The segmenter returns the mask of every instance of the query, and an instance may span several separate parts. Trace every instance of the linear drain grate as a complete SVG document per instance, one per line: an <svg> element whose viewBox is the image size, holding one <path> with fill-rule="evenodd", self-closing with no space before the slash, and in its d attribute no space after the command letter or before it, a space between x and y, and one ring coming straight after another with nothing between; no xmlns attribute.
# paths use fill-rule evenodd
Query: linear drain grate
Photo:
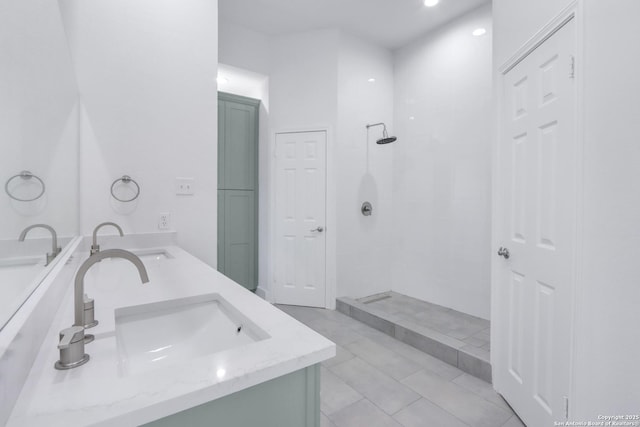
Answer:
<svg viewBox="0 0 640 427"><path fill-rule="evenodd" d="M364 304L369 304L391 298L391 296L389 295L384 295L386 296L381 296L367 301L361 302Z"/></svg>

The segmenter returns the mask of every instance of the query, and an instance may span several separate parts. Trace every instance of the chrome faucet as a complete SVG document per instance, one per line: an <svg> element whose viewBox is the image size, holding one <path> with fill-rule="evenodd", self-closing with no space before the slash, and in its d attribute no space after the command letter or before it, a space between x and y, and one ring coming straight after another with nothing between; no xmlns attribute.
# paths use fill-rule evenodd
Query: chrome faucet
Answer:
<svg viewBox="0 0 640 427"><path fill-rule="evenodd" d="M86 297L84 293L84 278L88 270L96 263L106 258L122 258L127 260L134 264L138 270L142 283L146 283L149 281L146 269L139 257L128 251L120 249L109 249L97 253L85 260L78 270L75 277L74 298L74 322L73 326L81 326L87 328L97 325L98 321L93 319L94 307L94 303L92 299ZM89 342L93 340L92 336L88 335L92 338L85 338L85 342ZM84 314L88 310L89 318Z"/></svg>
<svg viewBox="0 0 640 427"><path fill-rule="evenodd" d="M52 252L46 254L46 262L45 266L49 265L61 251L61 249L57 244L57 235L55 231L51 226L44 224L34 224L24 229L21 233L18 240L22 242L25 240L27 234L31 229L38 228L42 228L46 229L50 231L52 235Z"/></svg>
<svg viewBox="0 0 640 427"><path fill-rule="evenodd" d="M122 238L124 234L120 226L113 222L104 222L95 227L93 234L93 240L90 252L90 256L94 255L100 251L100 247L97 243L97 234L100 228L104 226L111 226L115 227L118 231Z"/></svg>
<svg viewBox="0 0 640 427"><path fill-rule="evenodd" d="M138 270L142 283L147 283L149 280L146 269L139 257L128 251L120 249L109 249L97 253L85 260L76 273L74 285L74 322L73 326L60 332L60 342L58 346L60 350L60 360L55 364L56 369L70 369L81 365L85 363L89 360L89 356L84 353L84 345L94 340L94 336L84 334L84 330L87 326L87 322L92 323L89 327L97 325L98 321L93 320L94 304L92 299L88 299L84 293L84 278L89 269L96 263L106 258L123 258L133 263ZM86 319L86 312L87 303L90 303L90 319Z"/></svg>

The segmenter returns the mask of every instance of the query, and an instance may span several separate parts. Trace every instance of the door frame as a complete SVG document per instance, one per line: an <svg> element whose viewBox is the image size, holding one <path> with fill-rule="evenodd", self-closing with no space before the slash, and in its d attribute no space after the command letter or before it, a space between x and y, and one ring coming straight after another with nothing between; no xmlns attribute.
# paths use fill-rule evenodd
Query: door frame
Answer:
<svg viewBox="0 0 640 427"><path fill-rule="evenodd" d="M583 177L584 129L584 56L584 0L572 0L566 7L528 40L507 60L497 68L494 77L494 92L496 99L494 106L495 128L492 149L492 209L491 306L491 320L493 324L499 318L500 304L498 292L503 283L504 267L503 263L495 254L503 242L502 225L506 221L501 208L504 204L503 194L501 190L502 172L499 167L501 159L499 147L502 136L504 98L505 94L503 88L505 75L568 22L574 20L576 27L575 90L576 91L575 120L576 149L575 164L576 192L574 202L576 207L575 244L572 269L574 279L569 285L571 300L569 310L570 332L571 338L569 355L570 377L568 388L568 416L570 420L576 406L573 399L576 394L574 353L579 334L584 333L576 327L576 309L581 299L579 283L582 283L583 237L583 213L584 199L583 195L584 185ZM499 352L491 351L491 364L495 373L497 366L505 366L506 362L500 358ZM497 335L496 328L492 328L491 335L492 348L497 348L503 345L502 337ZM496 392L501 393L501 383L495 381L495 375L493 385Z"/></svg>
<svg viewBox="0 0 640 427"><path fill-rule="evenodd" d="M276 208L275 202L277 177L276 162L276 138L278 134L289 133L318 132L324 132L326 136L326 149L325 178L326 182L325 201L325 215L326 219L325 232L325 308L334 310L336 306L336 226L336 207L335 202L336 198L335 179L333 159L333 128L329 125L319 125L306 127L279 128L272 130L270 145L270 174L271 188L269 200L270 227L269 240L270 253L268 257L267 276L269 280L268 287L262 290L263 298L270 302L276 302L273 287L275 283L275 270L274 265L275 259L276 241L277 237L274 231L276 226L276 220L275 216Z"/></svg>

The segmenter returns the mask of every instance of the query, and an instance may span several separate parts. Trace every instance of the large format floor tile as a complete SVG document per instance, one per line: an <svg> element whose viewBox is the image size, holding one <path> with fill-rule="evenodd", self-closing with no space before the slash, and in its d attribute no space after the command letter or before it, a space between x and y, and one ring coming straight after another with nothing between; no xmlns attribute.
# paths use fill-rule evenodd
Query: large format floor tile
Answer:
<svg viewBox="0 0 640 427"><path fill-rule="evenodd" d="M406 378L402 383L412 388L422 396L439 406L471 426L484 427L502 426L513 414L488 401L480 396L453 382L447 381L438 376L423 371Z"/></svg>
<svg viewBox="0 0 640 427"><path fill-rule="evenodd" d="M321 410L324 414L329 415L334 413L362 399L363 396L347 384L341 379L324 367L321 367Z"/></svg>
<svg viewBox="0 0 640 427"><path fill-rule="evenodd" d="M356 357L348 361L330 368L332 372L341 378L348 384L367 398L386 413L391 415L420 398L420 396L409 388L365 362L361 359Z"/></svg>
<svg viewBox="0 0 640 427"><path fill-rule="evenodd" d="M426 399L420 399L397 413L393 417L405 427L424 427L428 426L457 427L467 427L469 426L445 410Z"/></svg>
<svg viewBox="0 0 640 427"><path fill-rule="evenodd" d="M302 307L278 306L284 311L335 342L339 341L336 357L322 363L321 372L321 427L465 427L523 427L522 423L489 383L467 374L380 331L370 327L336 311ZM488 341L489 332L487 328L475 335Z"/></svg>
<svg viewBox="0 0 640 427"><path fill-rule="evenodd" d="M391 417L386 414L365 398L343 409L329 417L337 427L401 427L401 425Z"/></svg>

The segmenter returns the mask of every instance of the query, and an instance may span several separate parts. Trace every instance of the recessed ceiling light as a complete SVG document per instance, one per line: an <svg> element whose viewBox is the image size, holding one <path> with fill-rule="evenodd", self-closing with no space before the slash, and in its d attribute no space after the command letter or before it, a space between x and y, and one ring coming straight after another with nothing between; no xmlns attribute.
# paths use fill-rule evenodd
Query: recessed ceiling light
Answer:
<svg viewBox="0 0 640 427"><path fill-rule="evenodd" d="M223 77L218 76L216 79L217 83L222 85L228 83L228 79Z"/></svg>
<svg viewBox="0 0 640 427"><path fill-rule="evenodd" d="M476 28L472 33L472 35L478 37L476 36L481 36L485 34L486 33L486 29L484 28Z"/></svg>
<svg viewBox="0 0 640 427"><path fill-rule="evenodd" d="M377 80L374 78L369 78L367 81L371 83L375 82Z"/></svg>
<svg viewBox="0 0 640 427"><path fill-rule="evenodd" d="M415 120L415 117L413 116L411 116L407 119L411 120Z"/></svg>
<svg viewBox="0 0 640 427"><path fill-rule="evenodd" d="M424 0L424 5L427 7L431 7L436 6L439 2L439 0Z"/></svg>

